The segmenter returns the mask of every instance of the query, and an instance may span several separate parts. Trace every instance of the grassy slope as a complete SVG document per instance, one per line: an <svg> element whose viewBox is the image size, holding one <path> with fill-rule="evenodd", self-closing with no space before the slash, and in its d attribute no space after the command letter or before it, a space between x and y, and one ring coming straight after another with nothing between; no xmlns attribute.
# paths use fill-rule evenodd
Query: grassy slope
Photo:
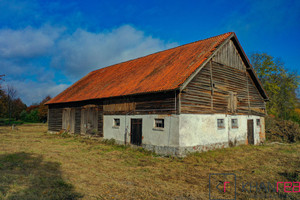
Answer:
<svg viewBox="0 0 300 200"><path fill-rule="evenodd" d="M256 182L294 181L299 180L300 164L300 144L286 145L241 146L198 154L194 154L183 159L175 158L162 158L140 149L134 149L121 146L103 144L98 141L73 137L63 138L59 136L46 134L46 125L27 125L20 126L18 131L12 131L7 127L0 127L0 199L74 199L78 198L91 199L208 199L209 173L236 173L239 188L242 182ZM242 192L238 190L238 199L247 199ZM294 193L293 199L297 198Z"/></svg>

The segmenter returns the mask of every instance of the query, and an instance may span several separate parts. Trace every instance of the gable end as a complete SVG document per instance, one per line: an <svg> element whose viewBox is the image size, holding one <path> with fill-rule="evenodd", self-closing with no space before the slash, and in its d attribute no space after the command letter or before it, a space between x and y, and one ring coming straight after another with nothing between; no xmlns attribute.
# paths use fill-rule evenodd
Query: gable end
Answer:
<svg viewBox="0 0 300 200"><path fill-rule="evenodd" d="M224 42L217 47L209 58L199 66L197 70L181 85L180 90L183 91L187 86L202 69L211 61L212 61L217 64L223 64L221 65L232 67L242 71L247 71L252 80L264 101L268 101L268 97L252 66L251 65L249 60L241 46L235 34L236 33L232 33Z"/></svg>

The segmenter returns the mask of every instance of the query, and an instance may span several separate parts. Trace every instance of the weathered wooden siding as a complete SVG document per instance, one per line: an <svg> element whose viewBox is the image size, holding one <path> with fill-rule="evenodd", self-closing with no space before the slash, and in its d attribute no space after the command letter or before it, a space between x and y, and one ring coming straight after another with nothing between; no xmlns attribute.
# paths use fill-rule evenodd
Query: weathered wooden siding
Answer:
<svg viewBox="0 0 300 200"><path fill-rule="evenodd" d="M60 108L49 108L48 111L48 130L51 131L60 131L62 128L62 109Z"/></svg>
<svg viewBox="0 0 300 200"><path fill-rule="evenodd" d="M103 136L103 114L110 115L110 114L117 115L122 115L126 114L130 115L135 114L164 114L175 113L179 106L178 99L178 92L171 91L169 92L165 92L141 95L135 95L123 97L100 100L93 100L82 102L74 102L62 104L49 105L49 130L55 131L59 131L63 129L68 130L73 133L84 134L88 133ZM64 109L64 117L62 116L63 111Z"/></svg>
<svg viewBox="0 0 300 200"><path fill-rule="evenodd" d="M181 113L225 113L248 114L264 115L265 111L265 103L258 90L247 71L245 65L240 63L241 58L237 59L235 54L238 53L234 47L232 42L230 41L223 46L216 59L214 59L204 66L202 70L198 73L182 92L180 102L181 100L181 108L180 106ZM230 54L233 58L233 61L230 61ZM229 65L235 65L233 66L227 66Z"/></svg>
<svg viewBox="0 0 300 200"><path fill-rule="evenodd" d="M75 131L75 109L73 108L65 108L63 109L62 118L62 129L63 129L69 132L74 133Z"/></svg>
<svg viewBox="0 0 300 200"><path fill-rule="evenodd" d="M75 108L75 132L76 134L80 134L81 132L81 108L79 107L80 108Z"/></svg>
<svg viewBox="0 0 300 200"><path fill-rule="evenodd" d="M250 108L252 113L258 113L265 112L266 105L259 92L255 86L250 76L246 76L248 77L248 84L249 94Z"/></svg>
<svg viewBox="0 0 300 200"><path fill-rule="evenodd" d="M243 71L246 71L246 67L240 56L240 55L234 44L232 40L229 40L228 42L221 47L213 58L212 60L215 62L226 65L226 66L230 66Z"/></svg>
<svg viewBox="0 0 300 200"><path fill-rule="evenodd" d="M98 107L95 105L87 105L81 108L81 133L93 134L94 135L98 133Z"/></svg>
<svg viewBox="0 0 300 200"><path fill-rule="evenodd" d="M103 137L104 136L103 129L103 105L99 105L98 108L98 132L99 136Z"/></svg>
<svg viewBox="0 0 300 200"><path fill-rule="evenodd" d="M138 95L119 98L109 99L103 101L103 113L107 115L114 114L149 114L176 113L177 106L176 104L177 98L177 94L174 90L170 92L164 92L152 94Z"/></svg>

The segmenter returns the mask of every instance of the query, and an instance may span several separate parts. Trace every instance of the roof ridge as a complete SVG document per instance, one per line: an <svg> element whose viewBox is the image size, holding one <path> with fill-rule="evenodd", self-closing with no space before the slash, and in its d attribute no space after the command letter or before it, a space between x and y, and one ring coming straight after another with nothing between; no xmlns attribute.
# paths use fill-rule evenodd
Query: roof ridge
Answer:
<svg viewBox="0 0 300 200"><path fill-rule="evenodd" d="M234 32L227 32L222 34L221 34L207 38L200 40L188 43L174 47L167 49L159 51L149 54L136 58L131 59L121 62L117 63L97 69L90 71L88 74L95 72L99 70L105 69L111 67L116 66L123 63L129 62L135 60L136 60L152 55L157 54L161 52L167 51L177 48L182 47L188 45L189 45L203 41L218 37L222 36L223 35L230 34L228 35L235 34Z"/></svg>

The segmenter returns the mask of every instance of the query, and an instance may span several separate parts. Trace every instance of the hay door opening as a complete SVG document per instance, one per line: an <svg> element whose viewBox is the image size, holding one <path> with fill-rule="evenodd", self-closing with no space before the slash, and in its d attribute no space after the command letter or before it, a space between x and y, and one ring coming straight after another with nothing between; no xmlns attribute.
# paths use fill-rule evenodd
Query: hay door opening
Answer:
<svg viewBox="0 0 300 200"><path fill-rule="evenodd" d="M253 119L249 119L251 120L247 120L247 134L248 144L254 144L254 130Z"/></svg>
<svg viewBox="0 0 300 200"><path fill-rule="evenodd" d="M142 142L142 119L131 119L131 144L132 144L136 145L141 146Z"/></svg>

